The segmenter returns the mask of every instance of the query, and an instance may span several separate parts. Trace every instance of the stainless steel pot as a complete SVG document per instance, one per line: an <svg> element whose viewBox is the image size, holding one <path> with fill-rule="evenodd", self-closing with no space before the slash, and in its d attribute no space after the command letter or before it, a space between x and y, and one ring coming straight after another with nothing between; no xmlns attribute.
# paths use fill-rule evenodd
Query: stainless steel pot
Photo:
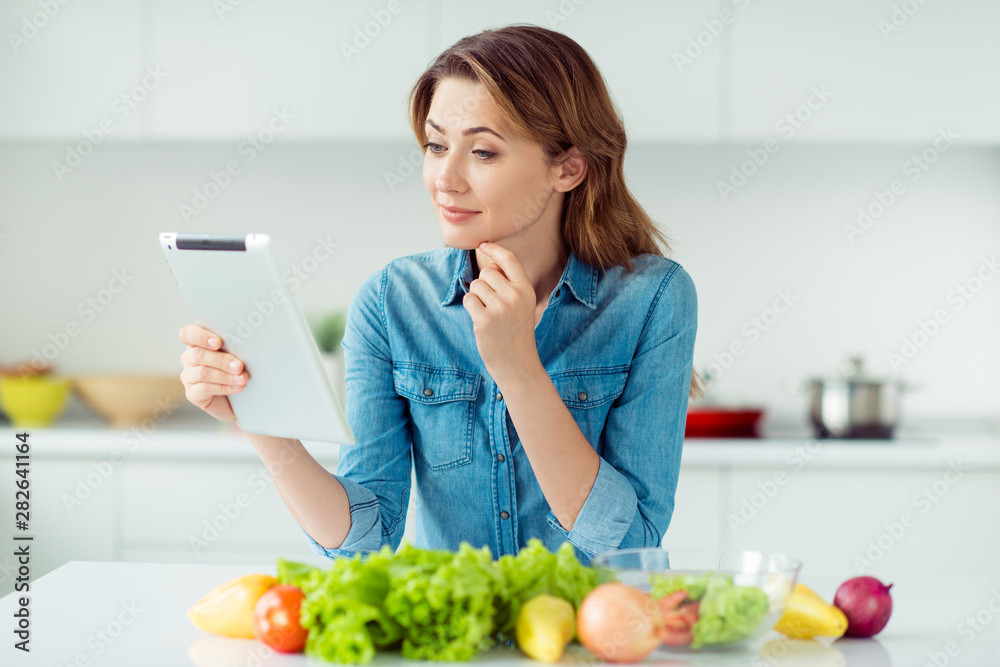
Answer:
<svg viewBox="0 0 1000 667"><path fill-rule="evenodd" d="M862 357L855 356L845 360L840 374L814 378L804 381L793 379L786 380L786 390L792 393L808 394L810 398L810 419L817 438L861 438L884 439L891 438L898 421L900 397L903 392L917 387L896 379L879 379L868 377L864 373Z"/></svg>

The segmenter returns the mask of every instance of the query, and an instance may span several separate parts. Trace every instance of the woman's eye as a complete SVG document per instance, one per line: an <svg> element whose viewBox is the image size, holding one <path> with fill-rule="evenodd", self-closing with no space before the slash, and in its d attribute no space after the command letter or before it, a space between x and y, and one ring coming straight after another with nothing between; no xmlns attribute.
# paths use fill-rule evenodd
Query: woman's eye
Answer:
<svg viewBox="0 0 1000 667"><path fill-rule="evenodd" d="M439 144L432 142L428 142L423 145L424 150L437 155L443 154L445 147ZM484 161L491 159L496 156L495 152L480 149L472 151L472 153Z"/></svg>

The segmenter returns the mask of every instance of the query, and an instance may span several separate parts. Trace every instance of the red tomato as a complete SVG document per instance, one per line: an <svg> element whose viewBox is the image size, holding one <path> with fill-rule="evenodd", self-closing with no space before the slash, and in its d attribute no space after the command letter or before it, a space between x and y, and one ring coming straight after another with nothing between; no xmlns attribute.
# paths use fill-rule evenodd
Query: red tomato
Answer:
<svg viewBox="0 0 1000 667"><path fill-rule="evenodd" d="M660 599L659 603L663 619L663 625L660 635L661 643L671 646L686 646L690 644L693 638L692 629L699 617L700 602L688 600L687 591L679 590Z"/></svg>
<svg viewBox="0 0 1000 667"><path fill-rule="evenodd" d="M688 599L688 592L685 590L677 590L663 597L658 600L661 608L664 612L675 610L678 608L681 603Z"/></svg>
<svg viewBox="0 0 1000 667"><path fill-rule="evenodd" d="M272 587L265 592L258 601L254 609L254 632L257 638L278 652L302 652L309 632L300 624L300 609L304 594L298 587L280 584Z"/></svg>

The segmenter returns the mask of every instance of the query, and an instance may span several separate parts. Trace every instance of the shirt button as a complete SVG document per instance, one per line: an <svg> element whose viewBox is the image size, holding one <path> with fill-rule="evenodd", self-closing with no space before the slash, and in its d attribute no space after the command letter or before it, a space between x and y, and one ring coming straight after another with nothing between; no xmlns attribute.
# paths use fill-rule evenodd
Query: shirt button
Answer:
<svg viewBox="0 0 1000 667"><path fill-rule="evenodd" d="M497 455L497 460L500 462L504 462L505 460L505 456L501 453Z"/></svg>
<svg viewBox="0 0 1000 667"><path fill-rule="evenodd" d="M509 518L509 513L505 511L503 511L500 513L500 517L505 520Z"/></svg>
<svg viewBox="0 0 1000 667"><path fill-rule="evenodd" d="M587 393L583 392L580 392L577 397L579 401L586 401L588 397Z"/></svg>
<svg viewBox="0 0 1000 667"><path fill-rule="evenodd" d="M429 397L434 395L433 389L429 388L424 388L423 393L424 395Z"/></svg>
<svg viewBox="0 0 1000 667"><path fill-rule="evenodd" d="M498 392L496 395L495 399L498 401L502 400L502 393Z"/></svg>

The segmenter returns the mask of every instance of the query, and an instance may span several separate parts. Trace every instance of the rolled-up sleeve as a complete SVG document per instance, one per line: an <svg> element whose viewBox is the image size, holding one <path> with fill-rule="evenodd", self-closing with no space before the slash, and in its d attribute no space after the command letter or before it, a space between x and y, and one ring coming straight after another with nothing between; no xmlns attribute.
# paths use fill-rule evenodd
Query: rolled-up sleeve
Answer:
<svg viewBox="0 0 1000 667"><path fill-rule="evenodd" d="M671 520L680 465L693 363L693 355L697 326L697 295L692 279L680 265L674 265L665 277L646 315L646 321L631 362L625 387L610 409L602 434L602 445L599 470L593 486L570 531L565 530L550 510L547 518L549 524L559 531L586 557L618 549L660 546Z"/></svg>
<svg viewBox="0 0 1000 667"><path fill-rule="evenodd" d="M407 400L396 393L393 382L393 365L383 308L388 279L388 267L368 277L351 299L342 344L344 349L346 394L345 413L355 437L356 445L340 447L337 473L332 475L344 486L350 505L351 528L340 548L325 548L303 530L314 553L328 557L350 557L359 552L377 551L386 543L396 550L402 539L410 492L412 459Z"/></svg>

